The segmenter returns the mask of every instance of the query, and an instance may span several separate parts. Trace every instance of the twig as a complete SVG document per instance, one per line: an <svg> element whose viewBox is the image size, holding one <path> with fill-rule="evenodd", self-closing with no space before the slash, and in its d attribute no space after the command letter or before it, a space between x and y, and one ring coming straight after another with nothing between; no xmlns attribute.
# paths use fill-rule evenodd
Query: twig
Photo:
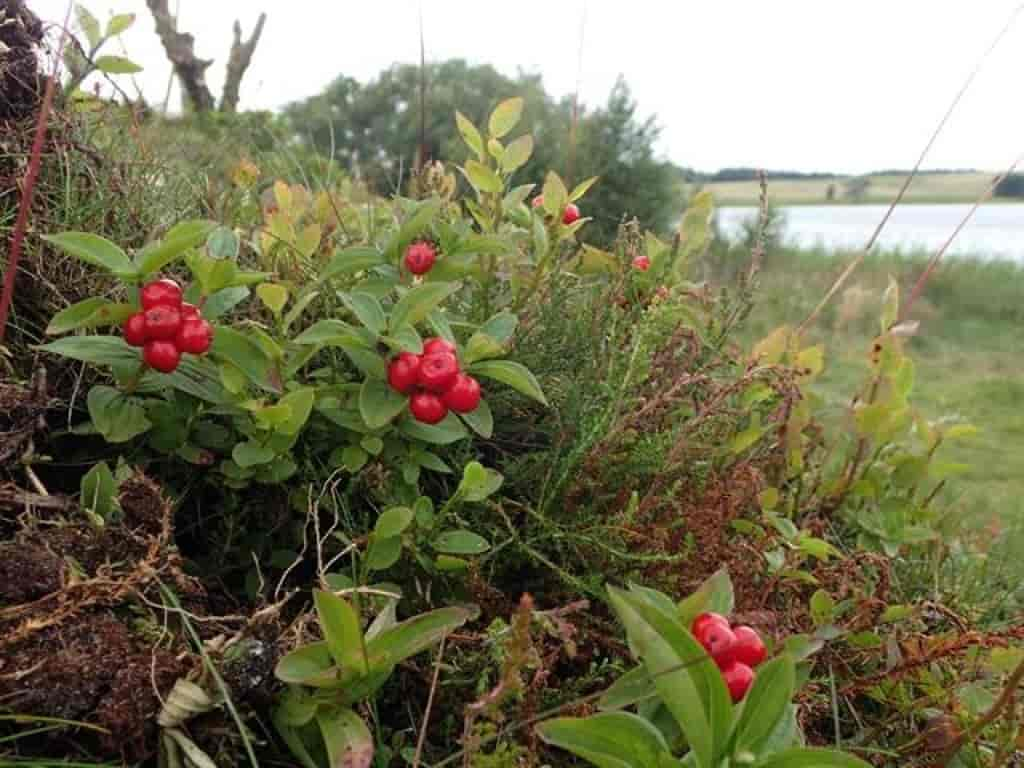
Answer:
<svg viewBox="0 0 1024 768"><path fill-rule="evenodd" d="M412 765L412 768L419 768L423 750L431 712L437 687L447 639L447 636L442 636L439 646L430 688Z"/></svg>
<svg viewBox="0 0 1024 768"><path fill-rule="evenodd" d="M1011 674L1003 688L1001 694L986 713L968 728L961 732L945 752L941 760L937 765L944 766L949 764L969 738L973 738L998 719L1006 709L1010 708L1014 702L1017 689L1024 680L1024 660L1022 660Z"/></svg>

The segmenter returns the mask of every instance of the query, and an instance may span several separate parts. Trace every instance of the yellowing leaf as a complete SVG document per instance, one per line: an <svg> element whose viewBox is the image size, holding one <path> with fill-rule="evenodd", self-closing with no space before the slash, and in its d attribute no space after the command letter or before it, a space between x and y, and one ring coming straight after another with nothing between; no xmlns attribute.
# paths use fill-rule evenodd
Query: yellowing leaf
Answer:
<svg viewBox="0 0 1024 768"><path fill-rule="evenodd" d="M469 148L472 150L479 160L483 160L485 154L483 140L479 132L472 122L458 111L455 114L457 127L463 139Z"/></svg>
<svg viewBox="0 0 1024 768"><path fill-rule="evenodd" d="M766 337L757 343L751 353L764 364L776 364L780 362L787 349L791 333L791 326L785 325L774 330Z"/></svg>
<svg viewBox="0 0 1024 768"><path fill-rule="evenodd" d="M524 101L520 96L501 101L490 115L488 129L490 136L494 138L500 138L513 129L521 117Z"/></svg>
<svg viewBox="0 0 1024 768"><path fill-rule="evenodd" d="M506 173L510 173L521 167L528 161L532 154L534 146L533 136L526 134L512 141L505 149L501 159L501 164L503 169Z"/></svg>
<svg viewBox="0 0 1024 768"><path fill-rule="evenodd" d="M312 257L318 248L321 240L321 227L316 222L308 225L299 232L296 241L296 247L299 252L304 258L308 259Z"/></svg>
<svg viewBox="0 0 1024 768"><path fill-rule="evenodd" d="M284 286L271 283L264 283L256 287L256 294L260 299L271 311L275 316L279 316L288 300L288 290Z"/></svg>

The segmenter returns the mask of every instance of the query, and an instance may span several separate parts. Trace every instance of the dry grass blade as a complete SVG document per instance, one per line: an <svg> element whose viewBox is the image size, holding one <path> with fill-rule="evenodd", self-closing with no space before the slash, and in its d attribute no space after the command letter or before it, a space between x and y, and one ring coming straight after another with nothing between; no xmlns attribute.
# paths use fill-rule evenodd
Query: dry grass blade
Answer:
<svg viewBox="0 0 1024 768"><path fill-rule="evenodd" d="M998 185L1013 172L1024 159L1024 154L1020 154L1006 171L994 178L989 187L984 190L955 228L949 237L931 258L913 288L906 302L902 304L896 324L900 323L907 319L910 309L922 292L926 283L941 259L952 243L974 215L981 204L990 199Z"/></svg>
<svg viewBox="0 0 1024 768"><path fill-rule="evenodd" d="M983 54L958 91L921 153L916 163L902 184L896 196L879 222L861 253L848 265L836 280L819 303L797 329L797 334L803 334L868 254L890 218L893 211L901 201L931 149L959 104L992 53L1010 30L1017 17L1024 8L1024 4L1020 4L1012 11L1008 20L999 33Z"/></svg>

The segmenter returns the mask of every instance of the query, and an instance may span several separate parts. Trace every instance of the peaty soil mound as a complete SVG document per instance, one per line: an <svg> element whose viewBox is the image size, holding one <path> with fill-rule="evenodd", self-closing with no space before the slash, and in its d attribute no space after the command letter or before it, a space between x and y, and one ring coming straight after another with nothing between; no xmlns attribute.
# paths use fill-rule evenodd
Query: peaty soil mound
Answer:
<svg viewBox="0 0 1024 768"><path fill-rule="evenodd" d="M0 127L6 121L18 121L34 114L42 93L42 77L40 73L38 52L43 40L43 26L39 18L28 9L23 0L0 0Z"/></svg>

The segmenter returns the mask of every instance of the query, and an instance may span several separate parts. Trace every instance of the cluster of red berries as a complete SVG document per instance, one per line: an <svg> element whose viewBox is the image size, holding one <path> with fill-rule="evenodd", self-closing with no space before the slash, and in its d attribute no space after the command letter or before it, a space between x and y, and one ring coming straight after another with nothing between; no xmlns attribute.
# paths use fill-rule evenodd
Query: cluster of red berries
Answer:
<svg viewBox="0 0 1024 768"><path fill-rule="evenodd" d="M431 270L435 263L437 256L437 252L435 246L428 241L417 241L410 244L405 251L404 261L405 265L409 272L417 276L425 274Z"/></svg>
<svg viewBox="0 0 1024 768"><path fill-rule="evenodd" d="M478 408L481 398L481 388L476 379L460 371L455 346L443 338L435 337L424 343L422 355L404 352L392 360L387 371L389 385L398 392L409 395L409 409L415 419L426 424L435 424L443 420L450 410L459 413L470 413Z"/></svg>
<svg viewBox="0 0 1024 768"><path fill-rule="evenodd" d="M562 222L567 226L572 224L580 218L580 212L578 207L573 203L568 203L563 211L562 218ZM538 195L533 199L532 204L533 208L537 209L543 206L543 195Z"/></svg>
<svg viewBox="0 0 1024 768"><path fill-rule="evenodd" d="M691 626L692 634L712 658L720 670L733 702L738 702L744 697L751 686L755 676L754 669L764 661L767 655L764 644L756 631L747 626L731 626L727 619L720 614L708 612L698 615Z"/></svg>
<svg viewBox="0 0 1024 768"><path fill-rule="evenodd" d="M633 258L632 263L633 268L639 271L645 272L650 268L651 264L649 257L642 255Z"/></svg>
<svg viewBox="0 0 1024 768"><path fill-rule="evenodd" d="M182 289L174 280L162 279L147 283L141 290L141 310L128 318L123 325L123 337L129 345L143 348L143 359L149 367L164 373L172 373L178 366L183 353L202 355L208 351L213 337L213 329L209 322L202 318L198 307L182 301Z"/></svg>

